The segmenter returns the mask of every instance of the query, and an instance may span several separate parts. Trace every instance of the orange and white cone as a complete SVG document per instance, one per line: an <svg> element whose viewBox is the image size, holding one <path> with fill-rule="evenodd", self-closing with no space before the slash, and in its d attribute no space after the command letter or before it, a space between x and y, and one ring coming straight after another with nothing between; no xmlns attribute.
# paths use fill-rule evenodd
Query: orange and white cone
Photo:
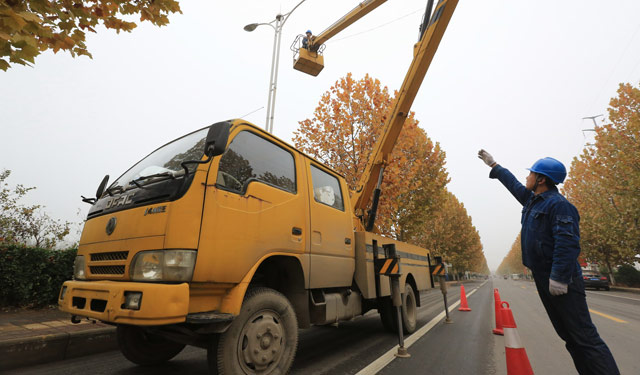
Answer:
<svg viewBox="0 0 640 375"><path fill-rule="evenodd" d="M470 311L472 310L468 307L466 295L464 287L465 286L461 284L460 295L461 301L460 306L458 310L461 311Z"/></svg>
<svg viewBox="0 0 640 375"><path fill-rule="evenodd" d="M495 323L496 327L492 332L497 335L503 335L502 318L501 305L501 301L498 290L497 288L494 288L494 292L495 314Z"/></svg>
<svg viewBox="0 0 640 375"><path fill-rule="evenodd" d="M506 359L507 371L507 375L533 375L534 373L532 369L525 350L521 342L520 336L517 331L517 327L510 308L508 302L503 301L501 302L502 308L502 326L504 334Z"/></svg>

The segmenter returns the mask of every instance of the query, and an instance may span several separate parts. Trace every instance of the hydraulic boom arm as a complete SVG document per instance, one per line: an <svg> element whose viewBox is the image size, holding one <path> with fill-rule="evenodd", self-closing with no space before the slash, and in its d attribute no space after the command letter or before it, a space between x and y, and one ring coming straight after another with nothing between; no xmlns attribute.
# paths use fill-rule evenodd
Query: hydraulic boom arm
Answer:
<svg viewBox="0 0 640 375"><path fill-rule="evenodd" d="M388 0L365 0L321 33L312 40L312 46L320 46L338 33L358 20Z"/></svg>
<svg viewBox="0 0 640 375"><path fill-rule="evenodd" d="M366 167L361 177L356 190L352 196L353 207L355 214L361 218L363 223L367 219L364 211L368 205L374 190L381 180L381 171L384 167L395 145L411 107L454 11L459 0L439 0L433 15L429 18L430 8L425 16L426 28L423 24L420 41L414 47L414 57L400 90L394 107L383 128L383 132L375 144ZM428 2L432 5L432 0Z"/></svg>

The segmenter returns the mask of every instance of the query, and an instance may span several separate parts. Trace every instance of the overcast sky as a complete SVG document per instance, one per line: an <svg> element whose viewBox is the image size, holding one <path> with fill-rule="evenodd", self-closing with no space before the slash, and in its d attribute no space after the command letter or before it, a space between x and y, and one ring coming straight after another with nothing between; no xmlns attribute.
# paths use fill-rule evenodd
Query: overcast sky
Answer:
<svg viewBox="0 0 640 375"><path fill-rule="evenodd" d="M142 24L130 34L101 29L86 40L93 59L46 52L37 59L34 67L17 66L0 75L0 169L12 169L10 183L37 187L27 202L43 204L52 217L78 222L85 216L89 206L80 201L80 195L93 196L102 177L108 173L113 180L138 160L162 144L191 131L222 120L240 117L264 127L274 31L265 25L250 33L243 30L244 24L272 21L279 12L289 12L299 0L204 1L181 1L183 14L171 16L171 24L163 29ZM636 0L497 1L461 0L412 108L429 137L446 151L451 191L463 202L480 234L490 269L496 269L519 233L521 207L497 181L488 179L489 169L475 155L483 147L524 182L528 167L540 157L553 156L568 165L594 137L581 129L593 128L593 123L581 117L604 114L620 82L640 82L640 2ZM391 0L326 43L324 70L317 78L292 70L292 52L288 49L295 36L309 29L317 34L357 5L360 1L332 0L308 0L294 12L283 27L274 127L274 134L289 142L300 121L311 117L323 92L350 71L358 80L367 73L394 91L399 88L408 68L426 0Z"/></svg>

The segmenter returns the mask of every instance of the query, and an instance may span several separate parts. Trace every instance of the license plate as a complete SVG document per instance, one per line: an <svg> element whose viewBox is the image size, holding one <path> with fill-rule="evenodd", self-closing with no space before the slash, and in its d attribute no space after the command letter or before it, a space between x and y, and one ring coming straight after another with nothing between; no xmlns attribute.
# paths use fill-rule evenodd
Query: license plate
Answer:
<svg viewBox="0 0 640 375"><path fill-rule="evenodd" d="M600 279L596 278L591 278L590 280L594 281L598 281Z"/></svg>

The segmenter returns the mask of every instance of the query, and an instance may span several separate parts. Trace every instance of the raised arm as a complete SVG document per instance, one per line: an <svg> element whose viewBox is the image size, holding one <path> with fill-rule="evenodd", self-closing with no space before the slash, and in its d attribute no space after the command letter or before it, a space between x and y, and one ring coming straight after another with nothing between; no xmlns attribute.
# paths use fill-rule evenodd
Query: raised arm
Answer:
<svg viewBox="0 0 640 375"><path fill-rule="evenodd" d="M486 164L492 168L489 177L494 179L497 178L511 193L523 206L532 198L533 192L526 189L524 185L521 184L509 170L499 165L489 153L482 149L478 153L478 157Z"/></svg>

